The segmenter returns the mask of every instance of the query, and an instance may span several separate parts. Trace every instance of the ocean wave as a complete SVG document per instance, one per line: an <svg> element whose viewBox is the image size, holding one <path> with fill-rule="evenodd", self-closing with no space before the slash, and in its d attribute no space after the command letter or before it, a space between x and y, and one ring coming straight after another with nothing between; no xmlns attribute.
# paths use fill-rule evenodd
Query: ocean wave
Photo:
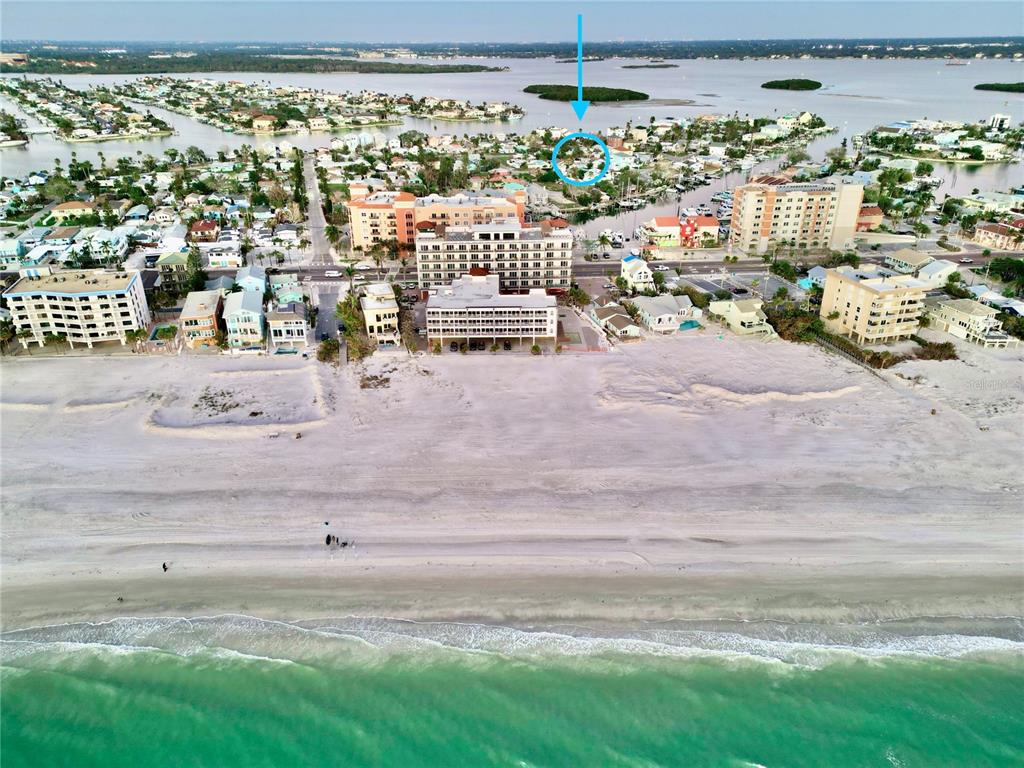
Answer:
<svg viewBox="0 0 1024 768"><path fill-rule="evenodd" d="M103 622L73 623L9 631L0 635L0 656L6 666L40 654L161 652L186 657L200 655L230 663L244 660L305 664L316 666L344 663L371 665L405 659L485 663L495 657L527 661L605 659L624 663L631 659L712 659L730 663L770 663L781 667L818 668L841 662L898 658L1024 658L1024 642L1010 637L940 631L929 634L909 634L906 626L862 625L826 626L731 622L623 630L580 627L516 627L475 623L421 622L391 618L356 617L298 622L277 621L240 615L187 618L125 617ZM1003 632L1014 634L1014 619L1003 625Z"/></svg>

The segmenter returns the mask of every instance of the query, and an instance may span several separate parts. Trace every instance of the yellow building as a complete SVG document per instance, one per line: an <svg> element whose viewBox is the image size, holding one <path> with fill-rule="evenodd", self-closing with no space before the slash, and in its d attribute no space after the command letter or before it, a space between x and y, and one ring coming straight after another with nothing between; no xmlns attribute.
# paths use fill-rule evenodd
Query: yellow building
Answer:
<svg viewBox="0 0 1024 768"><path fill-rule="evenodd" d="M820 314L828 330L848 337L861 344L875 344L893 342L908 337L917 331L927 286L925 282L908 275L896 275L876 267L857 268L843 266L827 270Z"/></svg>
<svg viewBox="0 0 1024 768"><path fill-rule="evenodd" d="M387 283L375 283L367 286L364 294L360 299L360 303L368 336L380 346L398 346L400 341L399 322L399 309L392 285Z"/></svg>
<svg viewBox="0 0 1024 768"><path fill-rule="evenodd" d="M766 253L775 245L793 244L810 248L841 250L852 245L863 196L863 186L854 184L808 183L789 183L776 177L761 177L753 182L734 189L730 229L730 244L746 253Z"/></svg>

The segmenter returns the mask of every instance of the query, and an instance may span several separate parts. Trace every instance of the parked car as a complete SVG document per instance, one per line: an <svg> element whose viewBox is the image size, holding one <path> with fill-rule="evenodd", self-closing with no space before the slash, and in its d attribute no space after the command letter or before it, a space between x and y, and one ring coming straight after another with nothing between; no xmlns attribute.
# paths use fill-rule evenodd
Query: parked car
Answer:
<svg viewBox="0 0 1024 768"><path fill-rule="evenodd" d="M601 287L605 290L611 290L616 288L615 284L607 283Z"/></svg>
<svg viewBox="0 0 1024 768"><path fill-rule="evenodd" d="M321 332L319 339L321 342L325 341L329 339L329 334L325 332Z"/></svg>
<svg viewBox="0 0 1024 768"><path fill-rule="evenodd" d="M452 343L451 341L449 348L451 352L458 352L459 350L459 346L458 342L453 341Z"/></svg>
<svg viewBox="0 0 1024 768"><path fill-rule="evenodd" d="M510 351L512 348L512 343L509 341L504 341L503 344L503 349L506 351Z"/></svg>
<svg viewBox="0 0 1024 768"><path fill-rule="evenodd" d="M964 264L971 264L973 263L973 259L968 257L964 257L959 260L959 263Z"/></svg>
<svg viewBox="0 0 1024 768"><path fill-rule="evenodd" d="M735 287L730 290L735 295L743 295L748 293L747 289L739 287Z"/></svg>

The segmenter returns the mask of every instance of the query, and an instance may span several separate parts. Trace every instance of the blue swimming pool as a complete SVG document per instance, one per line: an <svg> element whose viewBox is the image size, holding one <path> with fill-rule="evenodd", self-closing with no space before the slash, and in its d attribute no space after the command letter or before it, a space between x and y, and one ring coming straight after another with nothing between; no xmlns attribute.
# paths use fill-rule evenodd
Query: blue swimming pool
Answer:
<svg viewBox="0 0 1024 768"><path fill-rule="evenodd" d="M687 320L679 325L679 330L689 330L702 327L698 321L694 320Z"/></svg>

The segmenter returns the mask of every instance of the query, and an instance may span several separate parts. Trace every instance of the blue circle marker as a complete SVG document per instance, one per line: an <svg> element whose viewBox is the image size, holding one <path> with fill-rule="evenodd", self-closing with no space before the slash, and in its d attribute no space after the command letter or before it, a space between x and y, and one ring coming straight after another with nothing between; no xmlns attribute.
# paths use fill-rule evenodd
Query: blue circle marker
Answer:
<svg viewBox="0 0 1024 768"><path fill-rule="evenodd" d="M599 136L586 132L576 132L567 135L557 142L553 149L551 159L553 169L559 179L572 186L579 187L591 186L599 182L607 173L610 167L611 160L609 148ZM585 180L574 180L567 177L559 167L557 159L560 150L566 142L575 138L584 138L593 141L601 148L604 156L604 164L602 169L595 177Z"/></svg>

